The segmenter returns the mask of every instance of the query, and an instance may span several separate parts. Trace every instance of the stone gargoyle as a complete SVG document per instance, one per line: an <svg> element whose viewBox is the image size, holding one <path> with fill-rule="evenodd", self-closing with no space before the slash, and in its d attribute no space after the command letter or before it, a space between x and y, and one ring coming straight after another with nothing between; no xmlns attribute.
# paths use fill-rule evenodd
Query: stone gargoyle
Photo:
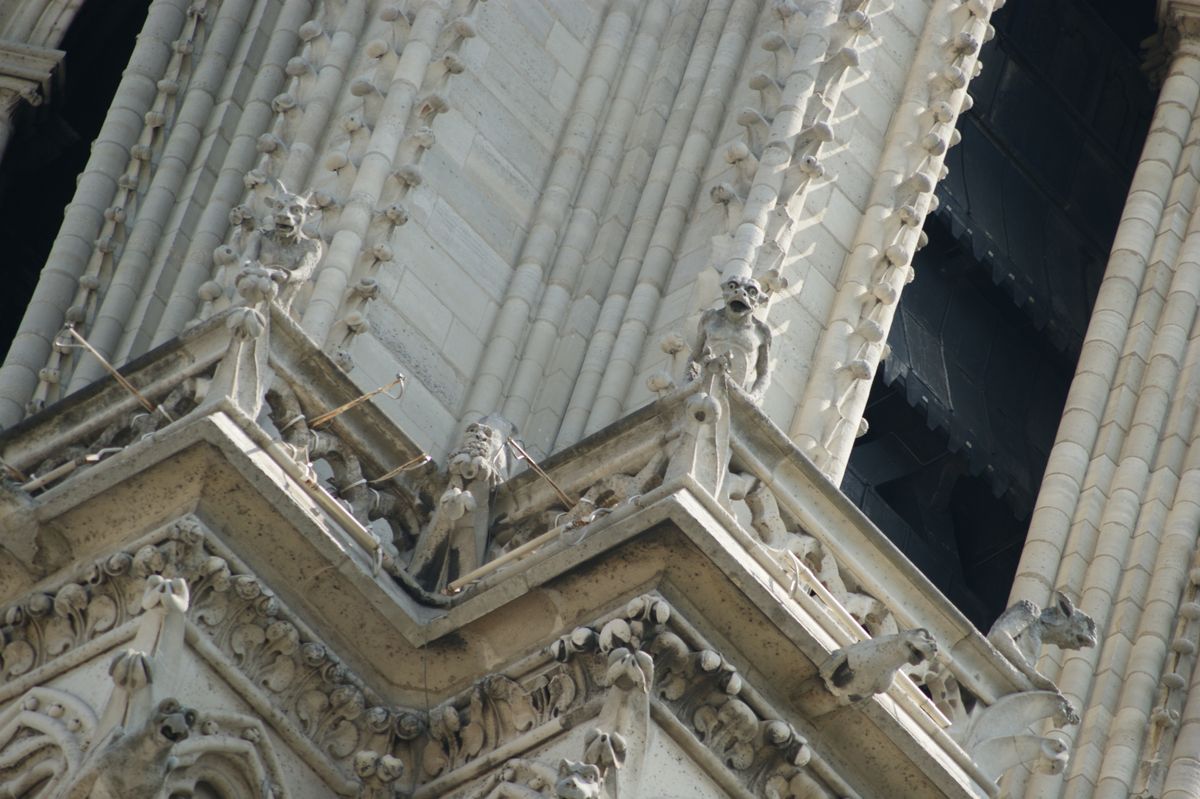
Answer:
<svg viewBox="0 0 1200 799"><path fill-rule="evenodd" d="M188 737L197 720L196 711L181 706L175 699L164 699L141 726L128 730L118 726L107 739L100 742L97 750L80 771L57 795L55 799L157 799L174 764L171 752L174 746Z"/></svg>
<svg viewBox="0 0 1200 799"><path fill-rule="evenodd" d="M903 666L917 666L937 655L937 643L926 629L918 628L862 641L834 651L820 666L820 674L828 690L844 702L855 703L888 690L898 670Z"/></svg>
<svg viewBox="0 0 1200 799"><path fill-rule="evenodd" d="M262 226L254 230L248 238L241 256L243 267L264 268L279 286L277 301L284 310L288 311L300 290L312 275L322 255L323 245L320 240L309 236L304 230L304 225L313 208L307 195L298 195L287 190L282 183L276 181L276 192L265 200L269 212Z"/></svg>
<svg viewBox="0 0 1200 799"><path fill-rule="evenodd" d="M769 354L772 336L769 327L753 315L755 310L767 300L768 294L754 278L733 277L722 283L723 307L707 309L700 317L697 342L691 353L687 376L689 380L697 380L707 363L716 360L724 360L728 363L730 378L756 399L761 399L767 388L770 377Z"/></svg>
<svg viewBox="0 0 1200 799"><path fill-rule="evenodd" d="M604 780L602 770L596 765L564 759L560 761L557 771L536 762L519 759L510 761L501 771L500 777L502 781L490 790L483 799L566 799L598 799L602 796Z"/></svg>
<svg viewBox="0 0 1200 799"><path fill-rule="evenodd" d="M1019 600L1000 615L988 633L988 640L1040 690L1058 691L1054 682L1038 671L1036 664L1043 644L1053 644L1063 649L1080 649L1094 646L1096 642L1096 625L1091 617L1079 609L1061 592L1057 592L1055 604L1041 610L1029 600Z"/></svg>
<svg viewBox="0 0 1200 799"><path fill-rule="evenodd" d="M976 707L969 718L956 722L946 732L962 746L989 777L999 779L1010 769L1019 765L1043 773L1060 774L1068 761L1066 748L1060 739L1030 732L1048 721L1056 728L1079 723L1080 719L1069 702L1059 693L1051 691L1025 691L1004 696L988 707Z"/></svg>
<svg viewBox="0 0 1200 799"><path fill-rule="evenodd" d="M481 566L486 551L491 520L492 493L498 484L508 477L509 463L506 444L515 431L513 425L497 415L491 415L469 425L460 444L448 457L445 488L439 499L427 527L420 534L409 565L409 572L428 591L438 590L454 579Z"/></svg>

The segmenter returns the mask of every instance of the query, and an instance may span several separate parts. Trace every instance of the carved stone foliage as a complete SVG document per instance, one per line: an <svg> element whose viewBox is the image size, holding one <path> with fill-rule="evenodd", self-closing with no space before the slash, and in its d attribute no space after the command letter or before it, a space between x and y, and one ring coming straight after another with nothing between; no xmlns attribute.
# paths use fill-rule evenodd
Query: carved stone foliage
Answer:
<svg viewBox="0 0 1200 799"><path fill-rule="evenodd" d="M369 703L360 686L348 679L349 675L323 644L305 639L292 621L282 617L277 599L263 584L251 575L230 573L229 565L219 557L209 556L196 565L191 619L251 682L265 689L271 700L317 748L338 760L351 756L364 740L364 719Z"/></svg>
<svg viewBox="0 0 1200 799"><path fill-rule="evenodd" d="M118 552L96 563L79 582L68 583L52 593L34 593L4 611L4 647L0 654L5 681L24 675L134 618L141 612L145 578L160 575L185 578L192 589L188 619L228 661L266 696L298 734L349 772L351 756L382 736L385 742L411 731L413 738L425 725L369 701L365 691L325 645L306 636L283 611L274 595L254 576L240 572L225 559L206 549L203 528L189 517L170 526L164 539L131 552Z"/></svg>
<svg viewBox="0 0 1200 799"><path fill-rule="evenodd" d="M185 608L187 621L220 656L213 667L235 669L276 711L274 723L310 742L312 750L361 786L362 796L383 798L448 776L519 737L596 702L618 697L648 697L672 715L755 793L783 797L802 795L792 788L818 779L804 768L812 754L802 736L746 691L736 667L704 642L671 628L671 607L653 595L634 598L620 614L594 626L581 627L553 643L545 661L518 675L490 674L464 694L425 712L381 705L320 641L312 639L259 580L210 548L201 524L188 517L169 526L159 541L103 558L79 581L27 597L5 611L5 680L31 673L110 630L148 614L152 595L165 610ZM33 689L0 723L0 786L41 786L32 780L72 771L61 764L79 761L97 724L95 713L77 701ZM251 796L277 796L280 782L272 754L260 746L261 728L243 717L220 718L204 714L182 717L190 735L172 741L174 765L162 774L167 784L189 790L237 751L230 784L257 785ZM157 660L170 655L156 652L135 663L126 652L114 661L114 680L131 696L153 683ZM589 736L584 761L605 770L623 762L628 745L615 730L599 729ZM39 740L29 769L5 771L4 748L28 738ZM540 787L514 772L517 781L493 784L498 796L557 795L516 793L564 784L558 780ZM190 596L176 599L185 578Z"/></svg>
<svg viewBox="0 0 1200 799"><path fill-rule="evenodd" d="M75 581L66 583L52 592L36 592L5 608L0 633L0 676L5 682L20 677L85 644L96 637L125 623L141 612L141 601L145 576L163 571L175 542L157 546L146 546L134 552L116 553L93 564Z"/></svg>
<svg viewBox="0 0 1200 799"><path fill-rule="evenodd" d="M0 787L6 795L35 799L160 799L166 786L172 795L187 794L200 782L219 785L225 794L270 799L281 792L280 770L256 720L234 714L220 714L222 721L242 734L235 739L221 732L221 722L212 717L201 724L198 712L165 695L180 670L190 592L186 579L151 572L143 578L128 577L129 587L142 587L131 643L112 658L109 670L112 685L100 716L78 696L35 685L0 715ZM172 560L153 556L161 552L153 546L142 548L140 566L174 572ZM77 584L71 582L57 593L64 595L78 594Z"/></svg>
<svg viewBox="0 0 1200 799"><path fill-rule="evenodd" d="M528 691L521 685L508 678L498 675L492 675L477 685L468 695L466 707L459 707L454 702L441 705L430 712L429 723L430 741L426 744L421 759L422 774L430 778L452 770L495 748L512 734L528 731L545 718L536 708Z"/></svg>
<svg viewBox="0 0 1200 799"><path fill-rule="evenodd" d="M741 674L726 658L701 642L689 641L670 628L671 608L664 600L649 594L632 600L620 615L596 627L581 627L557 641L550 649L557 659L570 664L590 661L605 663L605 681L613 685L640 688L639 680L649 692L756 795L790 796L788 785L817 779L804 768L813 755L804 738L787 722L770 716L767 709L746 694Z"/></svg>
<svg viewBox="0 0 1200 799"><path fill-rule="evenodd" d="M77 771L84 758L86 741L90 739L98 720L93 709L73 694L45 687L35 687L0 714L0 795L17 797L32 796L50 796L65 784L68 775Z"/></svg>

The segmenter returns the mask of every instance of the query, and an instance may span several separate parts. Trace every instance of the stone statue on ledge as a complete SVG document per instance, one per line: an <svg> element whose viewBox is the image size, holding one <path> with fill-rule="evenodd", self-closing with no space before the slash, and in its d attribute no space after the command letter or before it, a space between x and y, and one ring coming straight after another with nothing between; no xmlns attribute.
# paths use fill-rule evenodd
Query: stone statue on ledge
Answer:
<svg viewBox="0 0 1200 799"><path fill-rule="evenodd" d="M936 641L928 631L922 628L918 628L862 641L834 651L820 666L820 675L829 691L844 703L857 703L889 689L897 672L904 666L917 666L935 657L938 649Z"/></svg>
<svg viewBox="0 0 1200 799"><path fill-rule="evenodd" d="M698 329L698 339L691 353L687 374L689 380L698 379L706 363L722 359L726 361L731 379L746 390L755 399L761 399L767 388L770 377L769 351L771 344L771 332L767 325L753 316L754 311L766 301L768 295L756 279L745 277L733 277L722 283L723 307L706 310L701 316Z"/></svg>
<svg viewBox="0 0 1200 799"><path fill-rule="evenodd" d="M276 181L276 193L265 200L269 211L262 226L255 229L248 238L242 254L242 267L259 267L266 270L279 285L278 301L283 310L288 311L303 285L312 275L322 255L323 247L321 240L307 236L303 227L312 208L307 195L301 196L288 191L280 182Z"/></svg>
<svg viewBox="0 0 1200 799"><path fill-rule="evenodd" d="M999 616L987 636L989 641L1040 690L1058 691L1054 682L1039 672L1036 665L1043 643L1054 644L1064 649L1078 649L1095 646L1096 640L1096 624L1089 615L1077 609L1065 595L1057 591L1055 604L1042 610L1028 600L1018 601Z"/></svg>
<svg viewBox="0 0 1200 799"><path fill-rule="evenodd" d="M516 433L514 425L494 414L468 425L460 445L448 455L445 489L439 498L430 521L419 537L409 567L409 572L427 591L444 589L447 583L481 566L486 552L491 519L493 490L508 476L510 466L506 446L507 440Z"/></svg>

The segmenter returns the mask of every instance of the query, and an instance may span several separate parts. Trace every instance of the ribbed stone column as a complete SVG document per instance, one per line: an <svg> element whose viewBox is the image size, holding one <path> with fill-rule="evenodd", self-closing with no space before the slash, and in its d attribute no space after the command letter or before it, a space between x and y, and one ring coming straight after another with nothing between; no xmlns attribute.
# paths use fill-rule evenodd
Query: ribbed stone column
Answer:
<svg viewBox="0 0 1200 799"><path fill-rule="evenodd" d="M1200 345L1195 334L1200 291L1200 182L1200 1L1162 2L1164 37L1173 52L1147 140L1133 180L1035 510L1011 598L1045 604L1054 589L1063 591L1096 620L1100 643L1096 648L1044 655L1042 667L1081 712L1083 724L1065 730L1071 741L1071 765L1062 776L1035 775L1026 788L1027 797L1108 797L1158 795L1195 762L1195 750L1181 754L1196 703L1187 688L1195 653L1193 614L1180 615L1183 604L1194 605L1188 580L1200 524L1200 452L1195 400L1200 389Z"/></svg>
<svg viewBox="0 0 1200 799"><path fill-rule="evenodd" d="M944 158L954 140L954 127L960 114L972 107L967 90L970 78L978 71L980 47L992 34L988 19L1004 0L936 0L929 10L898 106L892 115L867 202L838 279L837 292L814 356L802 398L788 428L790 436L833 483L840 483L861 424L874 375L886 349L887 337L904 287L916 276L910 262L922 239L920 228L933 205L935 184L945 175Z"/></svg>
<svg viewBox="0 0 1200 799"><path fill-rule="evenodd" d="M60 331L104 220L104 211L117 191L117 183L144 124L144 118L158 92L157 84L171 58L173 47L187 17L187 0L154 0L101 130L92 146L88 164L77 182L75 196L65 212L63 222L0 374L0 425L10 425L22 419L39 381L39 371L45 367L55 335Z"/></svg>

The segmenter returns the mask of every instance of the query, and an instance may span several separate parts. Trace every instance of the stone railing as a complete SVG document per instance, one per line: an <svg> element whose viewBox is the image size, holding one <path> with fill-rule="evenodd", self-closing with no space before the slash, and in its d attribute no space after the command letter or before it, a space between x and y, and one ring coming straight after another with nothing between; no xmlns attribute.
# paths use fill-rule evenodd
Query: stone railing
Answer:
<svg viewBox="0 0 1200 799"><path fill-rule="evenodd" d="M831 484L741 390L716 381L691 383L540 464L549 480L530 469L504 484L498 494L489 555L494 561L523 546L532 558L549 551L558 539L586 537L588 527L635 505L644 506L671 492L687 488L728 525L738 541L810 608L817 609L836 640L846 643L921 626L950 648L942 660L963 678L959 682L985 701L1024 686L1022 678L996 655L984 637L835 486ZM501 578L525 560L517 557L479 578L479 588Z"/></svg>
<svg viewBox="0 0 1200 799"><path fill-rule="evenodd" d="M364 551L363 556L396 572L394 555L408 549L422 522L422 504L413 485L431 470L428 457L384 415L279 307L272 305L268 314L241 306L214 317L120 369L120 378L109 376L0 434L0 454L7 479L31 495L50 490L119 452L148 440L167 428L218 411L232 417ZM62 347L77 346L65 331L59 342Z"/></svg>
<svg viewBox="0 0 1200 799"><path fill-rule="evenodd" d="M306 495L343 536L346 553L393 576L418 603L433 607L465 606L503 584L600 533L623 525L629 536L644 532L631 517L654 507L671 508L662 518L702 520L704 550L725 548L752 579L771 584L771 595L813 635L826 687L840 701L855 702L877 696L887 712L984 794L994 793L996 772L982 770L964 746L985 747L991 740L967 707L998 708L1010 718L1034 722L1059 705L1033 696L1027 709L1012 710L1002 699L1035 687L818 471L716 363L705 368L700 377L540 464L533 463L502 418L488 417L473 425L440 470L279 308L269 303L230 308L121 370L121 378L101 381L0 435L0 453L8 479L28 496L57 490L104 461L212 414L223 414ZM1057 767L1043 739L1027 736L1038 749L1029 758L1014 750L1004 756L1028 766ZM575 550L574 566L600 549ZM525 461L531 468L510 479L514 462ZM444 769L429 767L432 780Z"/></svg>
<svg viewBox="0 0 1200 799"><path fill-rule="evenodd" d="M497 419L477 424L441 470L325 356L286 314L272 308L268 335L247 339L238 335L239 307L205 322L122 369L122 383L106 378L0 435L0 454L8 479L33 494L54 488L109 456L190 418L219 410L234 418L365 552L428 604L449 605L477 592L620 517L679 490L688 490L806 610L816 615L838 646L915 627L926 628L944 648L939 660L958 684L986 703L1027 685L929 582L805 457L739 388L728 388L723 374L710 373L509 480L509 465L526 456ZM437 565L439 551L464 546L463 538L475 538L473 556L418 582L417 566ZM925 701L932 717L953 716L952 700L934 695L941 712Z"/></svg>
<svg viewBox="0 0 1200 799"><path fill-rule="evenodd" d="M927 631L938 653L916 666L903 665L894 681L883 679L888 697L985 791L992 791L1000 771L980 766L968 753L963 731L979 713L1009 695L1035 688L836 487L832 485L741 389L729 385L722 375L707 374L502 485L496 498L487 564L449 586L466 592L484 591L634 513L681 491L697 501L776 583L781 592L826 633L835 655L865 642L904 638L904 631ZM1051 738L1050 743L1027 758L1009 752L1010 762L1033 768L1062 768ZM1030 714L1063 706L1062 718L1070 719L1070 709L1051 696Z"/></svg>

